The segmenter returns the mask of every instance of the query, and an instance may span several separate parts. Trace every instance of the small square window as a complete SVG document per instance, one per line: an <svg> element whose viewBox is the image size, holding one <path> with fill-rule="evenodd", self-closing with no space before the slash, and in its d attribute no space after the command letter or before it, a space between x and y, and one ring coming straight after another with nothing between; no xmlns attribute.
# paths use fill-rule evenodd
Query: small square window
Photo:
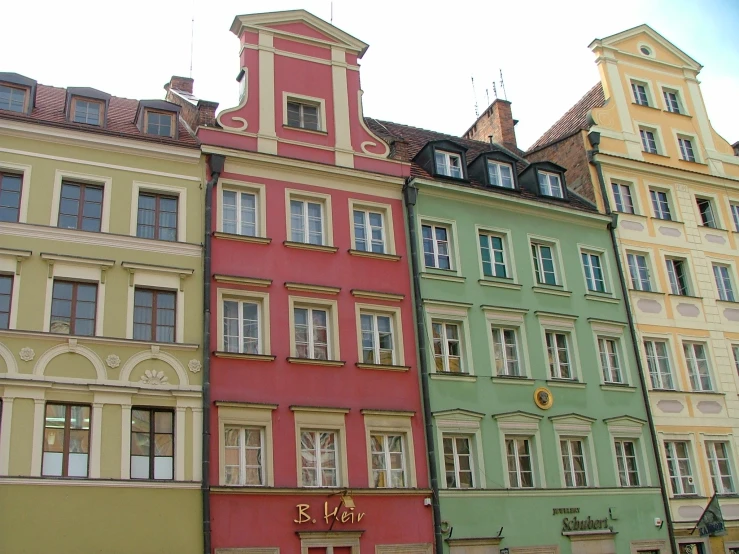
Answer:
<svg viewBox="0 0 739 554"><path fill-rule="evenodd" d="M678 143L682 161L696 162L693 144L691 139L684 137L678 137Z"/></svg>
<svg viewBox="0 0 739 554"><path fill-rule="evenodd" d="M147 192L140 192L138 200L137 237L170 241L177 241L178 197Z"/></svg>
<svg viewBox="0 0 739 554"><path fill-rule="evenodd" d="M89 456L90 448L90 422L91 411L90 406L46 403L45 417L43 451L41 475L45 476L72 477L88 477Z"/></svg>
<svg viewBox="0 0 739 554"><path fill-rule="evenodd" d="M225 442L224 447L224 467L225 485L236 486L260 486L265 484L265 477L264 462L265 458L264 447L264 428L225 426L224 431Z"/></svg>
<svg viewBox="0 0 739 554"><path fill-rule="evenodd" d="M648 93L648 84L632 81L631 84L632 91L634 98L634 102L640 105L646 106L650 106L649 98Z"/></svg>
<svg viewBox="0 0 739 554"><path fill-rule="evenodd" d="M446 484L447 488L475 488L475 478L473 466L472 444L473 440L470 436L445 435L443 437L443 449L445 466Z"/></svg>
<svg viewBox="0 0 739 554"><path fill-rule="evenodd" d="M54 333L89 336L95 336L97 303L97 284L55 280L53 284L51 314L49 331Z"/></svg>
<svg viewBox="0 0 739 554"><path fill-rule="evenodd" d="M554 255L554 246L540 243L532 242L531 249L535 275L537 283L548 285L559 285L556 268L556 263Z"/></svg>
<svg viewBox="0 0 739 554"><path fill-rule="evenodd" d="M570 334L566 332L556 331L546 331L545 335L550 373L551 378L573 380L575 379L574 369L571 361L570 346Z"/></svg>
<svg viewBox="0 0 739 554"><path fill-rule="evenodd" d="M480 232L479 237L480 253L482 261L483 273L485 277L509 278L507 264L506 241L505 237L495 234L491 234Z"/></svg>
<svg viewBox="0 0 739 554"><path fill-rule="evenodd" d="M465 373L463 365L462 353L461 326L458 322L450 322L434 319L431 324L432 328L433 348L436 371L444 373Z"/></svg>
<svg viewBox="0 0 739 554"><path fill-rule="evenodd" d="M558 198L564 198L564 191L559 174L541 171L537 171L538 177L539 189L540 195Z"/></svg>
<svg viewBox="0 0 739 554"><path fill-rule="evenodd" d="M687 269L687 261L683 259L669 258L665 258L666 266L671 293L675 295L690 295L688 284Z"/></svg>
<svg viewBox="0 0 739 554"><path fill-rule="evenodd" d="M174 476L174 415L173 410L135 407L131 411L131 444L130 475L131 479L155 479L172 480Z"/></svg>
<svg viewBox="0 0 739 554"><path fill-rule="evenodd" d="M455 178L462 179L464 176L462 165L462 157L458 154L437 150L435 150L435 156L436 170L438 174Z"/></svg>
<svg viewBox="0 0 739 554"><path fill-rule="evenodd" d="M683 113L680 102L678 92L674 90L667 89L663 89L663 94L667 111L678 114Z"/></svg>
<svg viewBox="0 0 739 554"><path fill-rule="evenodd" d="M631 282L632 289L642 291L651 291L652 289L650 273L646 256L642 254L628 253L627 256L627 260Z"/></svg>
<svg viewBox="0 0 739 554"><path fill-rule="evenodd" d="M27 89L8 86L4 84L0 84L0 110L5 110L21 113L25 112Z"/></svg>
<svg viewBox="0 0 739 554"><path fill-rule="evenodd" d="M602 372L605 383L609 383L624 384L624 379L621 368L620 357L620 342L617 338L609 337L598 337L597 340Z"/></svg>
<svg viewBox="0 0 739 554"><path fill-rule="evenodd" d="M21 197L23 177L22 175L11 173L0 172L0 221L7 222L18 222L20 213Z"/></svg>
<svg viewBox="0 0 739 554"><path fill-rule="evenodd" d="M712 266L718 293L719 299L725 301L734 302L735 298L733 290L733 283L729 266L714 263Z"/></svg>
<svg viewBox="0 0 739 554"><path fill-rule="evenodd" d="M103 204L103 187L87 184L62 181L58 220L58 228L75 229L96 232L100 232L101 228Z"/></svg>
<svg viewBox="0 0 739 554"><path fill-rule="evenodd" d="M74 101L74 106L72 118L72 122L98 126L101 124L103 105L101 102L76 98Z"/></svg>
<svg viewBox="0 0 739 554"><path fill-rule="evenodd" d="M652 388L658 390L675 390L671 372L671 366L668 351L668 346L666 342L655 340L645 340L644 345Z"/></svg>
<svg viewBox="0 0 739 554"><path fill-rule="evenodd" d="M450 250L450 231L448 227L439 225L423 224L422 230L424 257L425 266L429 268L446 269L452 269Z"/></svg>
<svg viewBox="0 0 739 554"><path fill-rule="evenodd" d="M527 437L521 437L505 436L506 457L508 476L508 483L510 488L534 488L534 475L533 456L531 439Z"/></svg>
<svg viewBox="0 0 739 554"><path fill-rule="evenodd" d="M672 220L669 201L667 192L659 190L650 189L650 194L655 217L664 220Z"/></svg>
<svg viewBox="0 0 739 554"><path fill-rule="evenodd" d="M317 104L299 102L292 100L287 100L287 126L318 131L320 130L320 110Z"/></svg>
<svg viewBox="0 0 739 554"><path fill-rule="evenodd" d="M145 116L146 118L146 133L152 135L167 137L172 137L174 128L173 121L173 114L146 110Z"/></svg>
<svg viewBox="0 0 739 554"><path fill-rule="evenodd" d="M490 184L493 186L511 189L514 189L513 171L511 165L499 162L488 160L488 175Z"/></svg>
<svg viewBox="0 0 739 554"><path fill-rule="evenodd" d="M632 214L635 213L634 206L632 198L630 185L617 183L613 182L612 185L612 189L617 212L628 213Z"/></svg>
<svg viewBox="0 0 739 554"><path fill-rule="evenodd" d="M640 128L639 131L641 139L644 152L652 154L659 154L659 152L656 138L655 137L655 131L651 129Z"/></svg>
<svg viewBox="0 0 739 554"><path fill-rule="evenodd" d="M606 292L606 285L601 256L598 254L590 252L582 252L581 255L586 281L588 291L604 293Z"/></svg>

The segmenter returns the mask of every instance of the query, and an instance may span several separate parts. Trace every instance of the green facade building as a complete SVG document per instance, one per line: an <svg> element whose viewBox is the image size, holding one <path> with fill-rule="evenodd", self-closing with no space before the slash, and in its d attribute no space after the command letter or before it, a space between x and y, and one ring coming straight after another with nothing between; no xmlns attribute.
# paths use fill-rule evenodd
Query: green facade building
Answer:
<svg viewBox="0 0 739 554"><path fill-rule="evenodd" d="M479 126L496 117L498 128L510 125L509 135L492 132L497 143L467 140L392 123L369 121L392 144L395 152L414 163L406 192L409 234L415 254L419 344L432 430L429 442L432 479L438 478L440 511L439 533L447 553L591 553L670 552L667 524L647 411L606 216L567 189L563 168L547 162L526 164L511 141L513 122L499 113L510 105L498 100L483 114Z"/></svg>

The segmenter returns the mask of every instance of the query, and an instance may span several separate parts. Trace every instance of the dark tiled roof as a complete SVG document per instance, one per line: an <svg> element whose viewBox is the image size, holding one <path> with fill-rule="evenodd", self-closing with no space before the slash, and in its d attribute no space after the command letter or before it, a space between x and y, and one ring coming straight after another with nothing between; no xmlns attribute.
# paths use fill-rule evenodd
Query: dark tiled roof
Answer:
<svg viewBox="0 0 739 554"><path fill-rule="evenodd" d="M504 152L517 160L517 173L523 171L529 164L525 159L499 144L466 139L454 136L396 123L369 118L365 118L365 122L374 133L391 145L391 156L395 159L411 163L411 176L432 180L445 180L433 176L418 164L412 161L417 154L430 141L447 140L467 148L466 155L468 164L484 152ZM597 211L593 205L570 191L570 202L564 202L539 196L529 191L523 189L515 191L499 188L493 188L475 180L462 183L457 180L448 180L452 184L487 190L490 194L514 196L520 197L539 202L578 209L593 212Z"/></svg>
<svg viewBox="0 0 739 554"><path fill-rule="evenodd" d="M180 120L178 139L156 136L143 133L138 129L134 122L139 106L139 100L111 96L108 109L105 128L92 125L71 122L66 119L64 109L67 89L42 85L38 85L36 92L36 98L35 105L30 115L8 111L0 110L0 118L31 122L88 132L103 135L129 138L168 145L190 147L198 147L199 143L188 131Z"/></svg>
<svg viewBox="0 0 739 554"><path fill-rule="evenodd" d="M547 131L530 147L527 153L531 153L546 146L570 136L581 130L589 128L587 118L589 113L593 108L605 106L605 100L602 85L600 81L571 108Z"/></svg>

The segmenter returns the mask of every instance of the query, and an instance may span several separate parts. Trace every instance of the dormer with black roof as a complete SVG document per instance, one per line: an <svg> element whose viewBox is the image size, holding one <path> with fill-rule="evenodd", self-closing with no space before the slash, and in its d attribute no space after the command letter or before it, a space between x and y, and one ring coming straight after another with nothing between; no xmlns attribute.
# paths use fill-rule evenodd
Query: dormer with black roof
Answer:
<svg viewBox="0 0 739 554"><path fill-rule="evenodd" d="M468 181L466 157L467 148L459 144L449 140L429 141L418 153L414 158L413 161L425 169L427 172L435 177L453 179L464 181Z"/></svg>
<svg viewBox="0 0 739 554"><path fill-rule="evenodd" d="M178 139L178 127L179 115L181 107L177 104L171 102L160 100L141 100L134 121L140 132L150 135Z"/></svg>
<svg viewBox="0 0 739 554"><path fill-rule="evenodd" d="M6 72L0 72L0 110L8 111L30 115L35 105L37 81L16 73Z"/></svg>
<svg viewBox="0 0 739 554"><path fill-rule="evenodd" d="M519 182L521 187L544 198L551 198L565 201L569 201L569 197L564 174L566 169L558 165L548 161L542 161L540 162L534 162L524 169L519 176Z"/></svg>
<svg viewBox="0 0 739 554"><path fill-rule="evenodd" d="M80 123L90 125L106 128L106 121L111 95L102 91L88 87L68 87L65 100L65 116L68 121L75 123Z"/></svg>
<svg viewBox="0 0 739 554"><path fill-rule="evenodd" d="M489 187L502 188L512 190L519 190L519 186L516 165L518 160L514 157L502 151L497 150L480 153L470 164L468 170L470 179L484 184Z"/></svg>

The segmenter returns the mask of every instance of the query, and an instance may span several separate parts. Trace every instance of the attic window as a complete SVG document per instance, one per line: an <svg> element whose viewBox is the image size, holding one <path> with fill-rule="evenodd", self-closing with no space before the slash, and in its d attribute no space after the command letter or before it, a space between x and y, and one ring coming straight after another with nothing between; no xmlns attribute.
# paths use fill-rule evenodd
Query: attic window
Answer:
<svg viewBox="0 0 739 554"><path fill-rule="evenodd" d="M101 116L103 104L100 102L92 100L76 98L74 101L73 106L72 121L76 123L80 123L99 126L101 122Z"/></svg>
<svg viewBox="0 0 739 554"><path fill-rule="evenodd" d="M146 133L152 135L168 137L173 137L173 119L172 114L150 110L146 110L145 115L145 123Z"/></svg>
<svg viewBox="0 0 739 554"><path fill-rule="evenodd" d="M655 58L653 49L648 45L641 42L638 46L639 52L643 55L652 58Z"/></svg>
<svg viewBox="0 0 739 554"><path fill-rule="evenodd" d="M559 198L564 198L564 193L559 174L540 171L539 170L538 175L539 190L541 195Z"/></svg>
<svg viewBox="0 0 739 554"><path fill-rule="evenodd" d="M287 125L291 127L296 127L311 130L320 130L319 123L319 105L290 100L287 103Z"/></svg>
<svg viewBox="0 0 739 554"><path fill-rule="evenodd" d="M4 84L0 84L0 109L5 110L22 113L25 111L25 108L27 89L23 88L12 87Z"/></svg>
<svg viewBox="0 0 739 554"><path fill-rule="evenodd" d="M435 153L436 170L438 174L461 179L463 178L462 164L460 155L448 152L436 150Z"/></svg>
<svg viewBox="0 0 739 554"><path fill-rule="evenodd" d="M504 188L513 189L514 187L512 169L511 165L490 160L488 162L488 173L490 185Z"/></svg>

